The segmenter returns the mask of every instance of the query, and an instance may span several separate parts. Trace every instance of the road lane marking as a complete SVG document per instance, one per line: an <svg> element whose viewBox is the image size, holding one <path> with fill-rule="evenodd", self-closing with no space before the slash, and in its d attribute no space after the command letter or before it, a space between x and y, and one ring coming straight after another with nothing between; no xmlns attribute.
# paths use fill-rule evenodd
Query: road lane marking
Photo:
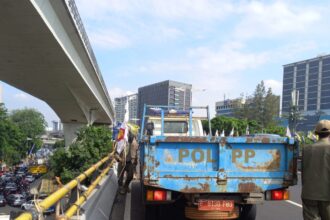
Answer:
<svg viewBox="0 0 330 220"><path fill-rule="evenodd" d="M285 200L286 202L296 206L302 208L302 205L298 203L294 202L290 200Z"/></svg>
<svg viewBox="0 0 330 220"><path fill-rule="evenodd" d="M131 219L131 212L130 214L131 204L131 193L126 193L126 197L124 211L124 220L128 220ZM127 211L128 209L129 211Z"/></svg>

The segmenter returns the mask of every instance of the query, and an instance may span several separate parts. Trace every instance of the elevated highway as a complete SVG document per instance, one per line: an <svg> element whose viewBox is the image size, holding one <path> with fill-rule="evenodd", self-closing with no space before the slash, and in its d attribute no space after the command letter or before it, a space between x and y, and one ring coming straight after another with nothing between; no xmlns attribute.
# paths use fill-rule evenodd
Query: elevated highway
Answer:
<svg viewBox="0 0 330 220"><path fill-rule="evenodd" d="M73 140L76 129L85 124L111 124L114 120L114 109L93 52L86 34L75 4L73 0L1 0L0 5L0 80L28 93L44 101L56 112L64 125L66 144Z"/></svg>

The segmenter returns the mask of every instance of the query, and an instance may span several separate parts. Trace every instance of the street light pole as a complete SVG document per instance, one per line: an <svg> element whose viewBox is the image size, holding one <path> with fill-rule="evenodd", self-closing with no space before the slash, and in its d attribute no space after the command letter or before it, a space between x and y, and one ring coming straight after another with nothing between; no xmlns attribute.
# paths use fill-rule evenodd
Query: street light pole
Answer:
<svg viewBox="0 0 330 220"><path fill-rule="evenodd" d="M291 94L292 99L291 103L290 112L289 120L291 129L294 135L296 132L296 128L299 115L299 111L298 107L299 101L299 91L298 91L294 89Z"/></svg>

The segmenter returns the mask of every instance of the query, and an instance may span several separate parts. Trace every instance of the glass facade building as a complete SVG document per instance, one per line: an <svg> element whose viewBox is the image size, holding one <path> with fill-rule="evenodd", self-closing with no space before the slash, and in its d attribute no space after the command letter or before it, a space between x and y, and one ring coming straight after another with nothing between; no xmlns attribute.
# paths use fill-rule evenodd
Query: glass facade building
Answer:
<svg viewBox="0 0 330 220"><path fill-rule="evenodd" d="M292 102L291 93L295 90L299 92L298 99L298 109L305 118L297 124L297 130L305 131L305 132L313 130L318 120L330 115L330 55L325 55L323 56L319 56L315 58L289 64L283 66L283 81L282 104L282 115L289 115L291 103Z"/></svg>
<svg viewBox="0 0 330 220"><path fill-rule="evenodd" d="M323 114L330 114L330 55L323 56L290 64L284 65L283 78L282 108L282 113L285 114L289 113L290 109L291 101L291 94L293 90L299 91L298 103L298 107L301 112L305 115L315 115L320 112Z"/></svg>
<svg viewBox="0 0 330 220"><path fill-rule="evenodd" d="M176 106L183 110L187 110L191 106L192 98L192 85L174 81L169 80L157 83L138 88L138 115L141 120L142 117L144 104L155 105L161 105Z"/></svg>

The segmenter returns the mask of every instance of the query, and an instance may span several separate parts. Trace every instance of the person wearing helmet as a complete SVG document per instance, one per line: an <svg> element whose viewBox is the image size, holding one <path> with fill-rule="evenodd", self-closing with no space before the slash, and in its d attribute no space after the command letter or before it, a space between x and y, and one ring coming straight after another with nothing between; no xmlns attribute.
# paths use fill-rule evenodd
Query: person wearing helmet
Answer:
<svg viewBox="0 0 330 220"><path fill-rule="evenodd" d="M330 120L320 120L316 126L315 130L315 134L318 135L319 139L317 142L311 145L308 145L303 148L302 161L302 194L301 194L303 205L303 216L304 220L330 220L330 139L329 141L330 133Z"/></svg>

